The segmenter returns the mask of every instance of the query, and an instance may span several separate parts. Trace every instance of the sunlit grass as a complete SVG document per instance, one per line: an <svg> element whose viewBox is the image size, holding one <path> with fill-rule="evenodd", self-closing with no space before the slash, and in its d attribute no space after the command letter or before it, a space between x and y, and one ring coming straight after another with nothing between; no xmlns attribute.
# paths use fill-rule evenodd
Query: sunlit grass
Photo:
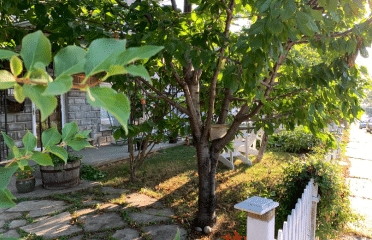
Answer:
<svg viewBox="0 0 372 240"><path fill-rule="evenodd" d="M129 183L129 163L125 163L103 169L108 173L108 177L101 181L104 184L127 189L131 191L140 192L149 196L161 199L164 204L173 209L180 223L185 225L185 227L189 227L197 210L198 192L198 178L196 152L195 148L187 146L181 146L163 150L153 155L146 160L143 165L137 172L137 183ZM236 204L254 195L258 196L269 197L275 195L275 187L281 180L283 165L295 155L286 153L274 152L267 152L264 157L261 163L249 167L239 160L235 160L235 170L228 169L223 164L219 163L216 177L216 194L218 203L217 208L218 221L213 236L201 238L194 236L195 239L217 239L236 230L239 224L236 215L237 211L232 207ZM254 160L255 155L250 159Z"/></svg>

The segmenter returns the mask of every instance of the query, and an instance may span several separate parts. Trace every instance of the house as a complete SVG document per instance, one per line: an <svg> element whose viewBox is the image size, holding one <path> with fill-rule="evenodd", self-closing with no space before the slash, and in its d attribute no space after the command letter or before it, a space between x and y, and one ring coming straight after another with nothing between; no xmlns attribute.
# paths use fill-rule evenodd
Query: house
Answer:
<svg viewBox="0 0 372 240"><path fill-rule="evenodd" d="M38 139L37 148L41 150L42 146L40 139L42 131L51 127L57 127L60 131L65 124L76 121L81 131L86 130L91 130L90 137L93 141L93 145L105 145L114 142L110 127L112 124L117 123L105 110L98 107L94 107L87 103L86 92L74 89L72 89L67 93L59 97L57 109L43 122L40 121L40 112L32 102L27 98L23 104L19 104L14 98L13 89L0 90L0 131L4 132L15 140L17 147L23 147L22 139L29 129ZM0 136L0 162L5 160L9 150L6 145L2 136Z"/></svg>

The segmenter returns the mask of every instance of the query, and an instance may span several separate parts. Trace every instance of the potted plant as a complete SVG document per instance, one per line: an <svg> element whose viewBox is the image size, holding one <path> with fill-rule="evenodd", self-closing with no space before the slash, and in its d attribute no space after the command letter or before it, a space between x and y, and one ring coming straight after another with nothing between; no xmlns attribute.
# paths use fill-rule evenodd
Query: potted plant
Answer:
<svg viewBox="0 0 372 240"><path fill-rule="evenodd" d="M18 170L15 175L16 175L16 187L18 192L21 193L27 193L32 191L35 189L35 185L36 181L34 176L33 175L32 171L34 171L34 169L30 167L31 168L26 168L23 170Z"/></svg>
<svg viewBox="0 0 372 240"><path fill-rule="evenodd" d="M74 154L70 153L68 154L67 163L66 163L58 156L51 153L50 155L52 159L54 166L40 166L41 175L42 177L43 187L47 189L64 189L74 187L80 183L80 172L81 162L82 156L78 156Z"/></svg>

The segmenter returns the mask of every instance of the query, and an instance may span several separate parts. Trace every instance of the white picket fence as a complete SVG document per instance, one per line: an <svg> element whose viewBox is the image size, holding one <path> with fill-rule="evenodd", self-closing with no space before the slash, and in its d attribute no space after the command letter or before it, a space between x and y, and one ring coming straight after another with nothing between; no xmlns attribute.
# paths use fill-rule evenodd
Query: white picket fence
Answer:
<svg viewBox="0 0 372 240"><path fill-rule="evenodd" d="M318 185L311 179L305 189L300 199L298 199L297 203L291 213L287 218L283 225L282 229L278 230L277 240L315 240L316 219L317 205L319 201L318 190ZM279 206L279 204L270 199L255 196L235 205L234 208L247 212L247 235L246 240L274 240L275 222L275 208Z"/></svg>
<svg viewBox="0 0 372 240"><path fill-rule="evenodd" d="M314 180L311 179L304 191L301 197L298 201L291 213L283 225L283 228L278 231L277 240L311 240L315 239L316 213L316 203L319 201L318 196L318 188L317 184L314 184Z"/></svg>

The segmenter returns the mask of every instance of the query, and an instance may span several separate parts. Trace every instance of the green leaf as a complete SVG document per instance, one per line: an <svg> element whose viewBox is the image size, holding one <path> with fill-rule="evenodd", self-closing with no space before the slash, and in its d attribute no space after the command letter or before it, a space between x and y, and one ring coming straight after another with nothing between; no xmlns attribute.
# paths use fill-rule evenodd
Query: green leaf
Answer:
<svg viewBox="0 0 372 240"><path fill-rule="evenodd" d="M0 208L7 208L14 207L17 205L11 200L15 198L14 197L7 188L0 188ZM6 238L2 238L0 239L4 239Z"/></svg>
<svg viewBox="0 0 372 240"><path fill-rule="evenodd" d="M42 94L45 90L45 86L39 85L31 85L25 84L23 87L23 91L25 96L29 97L34 104L40 109L41 113L41 121L44 121L49 115L53 113L57 106L57 99L53 96L43 96Z"/></svg>
<svg viewBox="0 0 372 240"><path fill-rule="evenodd" d="M19 56L19 54L11 51L5 50L0 50L0 60L6 59L10 59L14 56Z"/></svg>
<svg viewBox="0 0 372 240"><path fill-rule="evenodd" d="M51 46L50 41L45 37L43 33L39 29L39 31L29 34L24 37L22 41L22 46L21 55L24 61L25 66L28 71L34 70L35 63L39 62L45 67L52 61Z"/></svg>
<svg viewBox="0 0 372 240"><path fill-rule="evenodd" d="M64 48L58 52L54 58L55 68L55 74L57 77L56 81L60 76L69 76L73 74L84 72L84 62L85 64L84 58L87 54L87 51L80 47L74 46L66 46L68 47Z"/></svg>
<svg viewBox="0 0 372 240"><path fill-rule="evenodd" d="M15 146L15 141L10 137L3 132L1 132L4 140L9 149L10 149L14 148L12 147Z"/></svg>
<svg viewBox="0 0 372 240"><path fill-rule="evenodd" d="M66 142L72 139L75 134L78 133L79 129L78 124L77 126L76 122L71 122L73 123L66 123L63 129L62 130L62 142Z"/></svg>
<svg viewBox="0 0 372 240"><path fill-rule="evenodd" d="M108 39L98 39L93 41L89 47L89 50L85 58L86 60L84 67L84 71L87 78L99 72L105 71L109 71L109 66L118 64L112 64L112 63L120 53L124 52L126 48L126 40Z"/></svg>
<svg viewBox="0 0 372 240"><path fill-rule="evenodd" d="M122 131L120 127L119 129L116 130L113 135L114 139L117 140L121 138Z"/></svg>
<svg viewBox="0 0 372 240"><path fill-rule="evenodd" d="M81 138L77 139L74 139L70 141L66 142L68 143L66 144L74 149L72 150L79 151L85 148L86 147L92 147L86 139L82 139Z"/></svg>
<svg viewBox="0 0 372 240"><path fill-rule="evenodd" d="M19 167L10 167L4 168L6 167L0 167L0 188L6 188L9 183L11 178L14 173L18 168Z"/></svg>
<svg viewBox="0 0 372 240"><path fill-rule="evenodd" d="M16 82L16 81L13 75L9 72L5 70L0 70L0 89L7 89L13 87Z"/></svg>
<svg viewBox="0 0 372 240"><path fill-rule="evenodd" d="M61 95L66 93L72 88L73 84L73 77L69 76L60 76L48 85L46 89L43 93L44 96L57 95Z"/></svg>
<svg viewBox="0 0 372 240"><path fill-rule="evenodd" d="M22 140L24 145L27 152L31 152L36 148L37 144L37 140L35 136L30 132L28 131L26 135L22 138L24 139Z"/></svg>
<svg viewBox="0 0 372 240"><path fill-rule="evenodd" d="M269 7L270 5L271 0L260 0L258 3L258 11L261 13L265 12Z"/></svg>
<svg viewBox="0 0 372 240"><path fill-rule="evenodd" d="M275 35L276 35L280 34L283 30L283 25L280 20L281 19L275 19L275 20L270 23L272 24L269 24L269 28L270 32L274 34Z"/></svg>
<svg viewBox="0 0 372 240"><path fill-rule="evenodd" d="M68 154L66 150L62 147L58 146L50 146L49 149L50 152L56 155L62 159L63 159L66 164L67 162Z"/></svg>
<svg viewBox="0 0 372 240"><path fill-rule="evenodd" d="M259 20L257 21L252 25L251 26L249 29L249 35L254 35L262 32L262 31L264 27L264 25L265 25L263 20Z"/></svg>
<svg viewBox="0 0 372 240"><path fill-rule="evenodd" d="M113 115L122 125L127 132L127 122L129 117L130 111L130 103L127 97L123 93L119 93L112 89L107 87L96 87L88 89L87 94L87 99L89 103L93 106L97 107L101 107Z"/></svg>
<svg viewBox="0 0 372 240"><path fill-rule="evenodd" d="M58 131L56 127L55 127L48 129L44 131L43 131L42 135L42 139L43 147L48 148L46 147L52 146L56 144L60 143L60 142L62 138L61 134Z"/></svg>
<svg viewBox="0 0 372 240"><path fill-rule="evenodd" d="M164 48L163 46L156 46L146 45L146 46L130 48L128 49L124 52L118 55L116 60L114 61L115 65L123 66L132 62L139 59L148 59L150 58Z"/></svg>
<svg viewBox="0 0 372 240"><path fill-rule="evenodd" d="M23 66L22 62L17 56L13 56L10 61L10 65L11 71L15 77L16 76L17 76L21 74L23 70Z"/></svg>
<svg viewBox="0 0 372 240"><path fill-rule="evenodd" d="M21 103L25 100L25 96L23 92L23 87L16 83L14 86L14 96L17 102Z"/></svg>
<svg viewBox="0 0 372 240"><path fill-rule="evenodd" d="M143 78L151 82L150 76L149 75L145 67L141 65L131 65L125 68L125 69L127 72L133 76L138 76Z"/></svg>
<svg viewBox="0 0 372 240"><path fill-rule="evenodd" d="M32 157L31 155L30 159L33 160L40 165L45 166L54 166L54 165L51 158L49 154L45 153L37 152L39 151L34 151Z"/></svg>
<svg viewBox="0 0 372 240"><path fill-rule="evenodd" d="M175 240L180 240L180 233L179 229L177 229L177 233L174 239Z"/></svg>

